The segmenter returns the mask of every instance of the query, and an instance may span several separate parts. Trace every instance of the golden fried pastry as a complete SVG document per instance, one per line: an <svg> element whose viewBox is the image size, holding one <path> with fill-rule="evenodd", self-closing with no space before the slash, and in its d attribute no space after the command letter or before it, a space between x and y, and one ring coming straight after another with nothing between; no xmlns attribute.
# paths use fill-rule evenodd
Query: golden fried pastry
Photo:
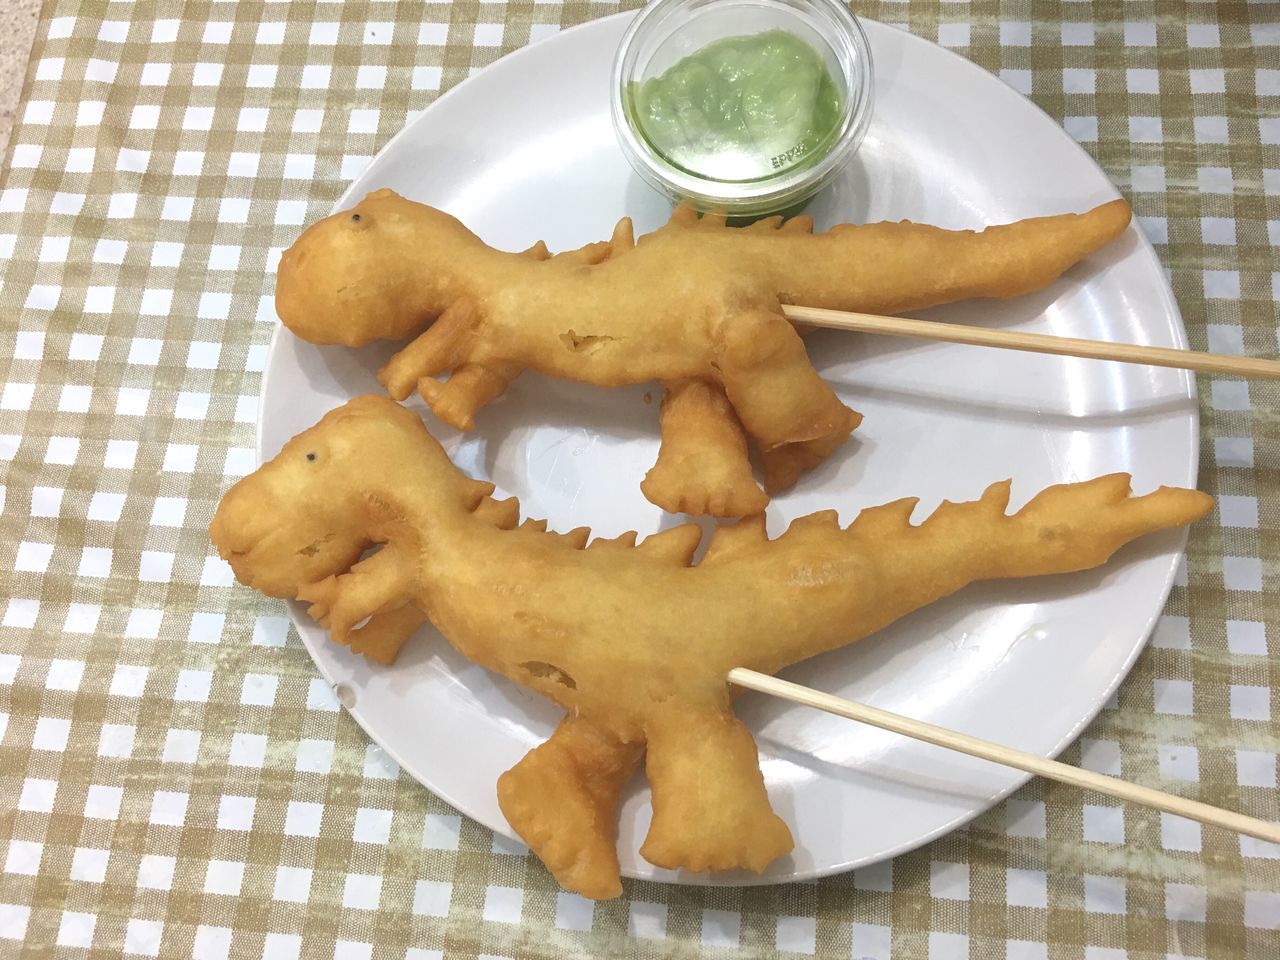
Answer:
<svg viewBox="0 0 1280 960"><path fill-rule="evenodd" d="M1121 234L1131 218L1128 205L1119 199L1083 214L1036 218L978 231L951 231L907 222L839 226L816 236L808 217L765 219L745 228L724 228L724 220L678 207L669 224L634 243L630 220L621 220L611 239L552 257L542 243L518 255L492 249L450 215L383 190L307 229L280 261L276 307L286 326L308 342L359 345L378 339L416 338L382 369L379 380L397 400L418 390L440 419L462 430L473 429L475 414L525 369L604 387L660 380L669 392L662 419L663 451L643 487L647 498L667 510L727 517L754 514L766 500L752 480L744 431L762 453L766 490L783 490L842 443L860 420L814 371L798 334L779 309L785 303L876 313L894 313L972 297L1012 297L1044 287L1077 261Z"/></svg>
<svg viewBox="0 0 1280 960"><path fill-rule="evenodd" d="M548 534L545 521L519 520L516 500L493 501L492 486L459 473L416 415L384 397L365 396L331 412L225 494L210 527L211 538L240 581L275 597L300 598L335 640L386 664L425 617L466 657L552 699L568 713L553 735L501 778L497 790L505 817L564 886L593 898L621 893L615 843L618 794L643 757L652 790L653 820L641 854L659 866L692 870L761 869L793 847L790 829L769 807L753 739L731 710L727 672L736 665L771 673L813 655L844 646L975 580L1060 573L1098 566L1123 544L1148 532L1188 524L1209 510L1212 498L1195 490L1167 488L1134 499L1123 473L1046 489L1013 516L1006 515L1010 483L995 483L975 503L944 503L923 523L911 525L912 498L865 510L845 529L832 510L797 519L779 539L768 540L762 515L717 529L701 562L692 562L702 534L696 524L675 527L636 543L635 533L589 543L588 529Z"/></svg>

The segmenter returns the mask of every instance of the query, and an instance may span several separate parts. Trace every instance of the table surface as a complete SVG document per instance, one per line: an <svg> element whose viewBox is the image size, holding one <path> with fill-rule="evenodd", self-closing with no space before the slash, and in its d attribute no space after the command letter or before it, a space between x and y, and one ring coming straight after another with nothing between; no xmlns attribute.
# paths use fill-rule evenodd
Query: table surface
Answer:
<svg viewBox="0 0 1280 960"><path fill-rule="evenodd" d="M5 154L15 114L15 108L22 90L34 32L39 19L41 0L9 0L4 9L0 10L0 158Z"/></svg>
<svg viewBox="0 0 1280 960"><path fill-rule="evenodd" d="M814 883L747 889L676 887L629 881L623 899L595 905L560 890L531 855L459 815L408 778L359 731L318 676L279 605L238 586L207 544L206 526L221 491L251 468L256 399L274 317L273 267L302 225L324 214L345 184L410 116L467 75L530 41L619 8L609 3L479 3L48 0L41 15L0 194L0 797L0 956L335 957L815 956L857 958L1141 960L1280 957L1280 848L1037 781L960 831L892 862ZM954 48L1033 98L1090 150L1132 204L1168 269L1195 349L1276 355L1280 223L1280 2L860 2L856 10ZM1202 377L1201 485L1219 504L1192 532L1186 562L1152 642L1115 698L1062 759L1273 820L1280 819L1277 778L1280 612L1280 387Z"/></svg>

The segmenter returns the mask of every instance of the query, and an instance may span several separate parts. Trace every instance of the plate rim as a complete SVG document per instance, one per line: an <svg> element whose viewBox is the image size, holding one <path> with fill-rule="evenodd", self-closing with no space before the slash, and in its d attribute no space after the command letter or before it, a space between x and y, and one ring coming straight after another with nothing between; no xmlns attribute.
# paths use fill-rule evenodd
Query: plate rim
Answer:
<svg viewBox="0 0 1280 960"><path fill-rule="evenodd" d="M678 872L669 878L642 874L623 866L621 876L633 880L691 886L763 886L810 881L871 866L911 852L962 827L988 811L1032 780L1035 775L1019 771L1007 784L975 801L973 808L908 841L862 857L794 871L783 877L734 873L732 880L719 879L723 874ZM634 19L640 11L624 11L586 20L512 50L458 82L417 113L383 145L333 202L331 215L349 206L352 197L365 189L359 184L371 168L418 125L428 122L431 109L455 95L492 68L504 65L534 48L559 42L568 35L600 28L602 23ZM1189 528L1182 528L1176 540L1177 551L1169 555L1158 600L1141 630L1141 637L1085 712L1044 756L1055 759L1082 735L1123 683L1146 648L1168 602L1178 569L1185 557ZM996 75L955 51L893 25L864 16L858 18L870 34L892 30L899 42L928 49L929 55L959 62L960 68L976 70L996 82L1024 108L1029 106L1054 127L1062 143L1095 168L1120 199L1124 197L1105 170L1046 110ZM368 724L358 703L353 707L343 707L370 740L382 750L421 787L496 834L522 842L504 818L494 823L476 816L452 792L439 784L426 784L411 772L411 766ZM1158 253L1135 217L1130 225L1142 254L1153 263L1159 276L1162 304L1174 321L1171 330L1176 348L1187 349L1189 342L1185 321ZM1194 371L1180 370L1178 399L1194 403L1189 420L1189 456L1185 481L1189 487L1198 488L1201 414ZM271 361L287 331L278 318L269 341L259 393L255 431L255 458L257 466L264 464L265 409L274 366ZM316 652L303 626L313 626L299 600L286 601L290 619L315 667L332 690L340 686Z"/></svg>

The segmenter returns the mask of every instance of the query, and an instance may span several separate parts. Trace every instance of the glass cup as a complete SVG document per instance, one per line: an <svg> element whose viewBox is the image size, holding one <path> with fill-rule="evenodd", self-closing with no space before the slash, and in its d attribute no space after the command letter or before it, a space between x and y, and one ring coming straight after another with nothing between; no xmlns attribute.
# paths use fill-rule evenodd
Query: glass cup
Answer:
<svg viewBox="0 0 1280 960"><path fill-rule="evenodd" d="M739 220L796 210L830 182L853 157L869 125L874 97L871 54L866 37L856 17L840 0L654 0L639 13L624 35L614 61L611 93L612 119L623 153L642 179L674 201L690 201L698 210L721 212ZM803 40L822 58L839 94L839 116L830 135L795 163L785 155L775 171L739 178L719 178L678 165L653 146L638 121L633 103L635 88L718 39L763 33L781 29Z"/></svg>

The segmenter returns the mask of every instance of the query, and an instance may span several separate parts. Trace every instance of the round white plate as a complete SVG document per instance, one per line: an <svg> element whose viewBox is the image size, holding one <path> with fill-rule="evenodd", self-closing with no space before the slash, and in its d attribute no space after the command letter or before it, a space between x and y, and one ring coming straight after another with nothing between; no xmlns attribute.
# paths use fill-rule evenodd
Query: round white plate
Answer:
<svg viewBox="0 0 1280 960"><path fill-rule="evenodd" d="M853 441L768 510L773 535L798 515L835 506L847 523L860 508L912 494L923 498L917 520L941 500L975 498L991 481L1013 476L1015 508L1044 486L1120 470L1134 473L1136 489L1195 484L1198 423L1191 376L1178 371L826 332L809 340L813 362L848 404L866 415ZM977 586L908 618L866 641L791 669L790 679L1047 756L1062 750L1103 705L1132 665L1165 601L1184 537L1170 532L1129 547L1103 570L1065 577ZM631 214L641 232L660 226L670 208L634 176L615 145L607 99L609 64L629 15L589 23L512 54L443 96L389 143L338 203L342 208L380 186L446 209L491 243L515 251L544 238L555 251L607 237L619 216ZM905 32L865 21L874 54L878 97L874 124L849 171L811 207L819 225L905 218L958 229L1088 208L1117 194L1093 161L1039 109L974 64ZM780 882L838 872L906 851L969 820L1026 780L1023 774L751 694L740 701L740 715L757 737L771 800L795 833L796 850L762 874L683 875L654 868L637 853L650 817L648 788L640 777L629 790L620 817L621 866L627 876L696 883ZM638 484L658 449L656 388L602 390L526 374L462 436L422 413L462 469L520 497L525 515L549 518L555 530L589 524L600 535L654 531L678 522L642 499ZM356 719L416 780L500 834L512 835L496 804L495 779L551 732L559 711L547 702L466 662L431 630L416 638L389 670L372 666L335 645L294 605L294 620L321 673L336 686ZM1151 244L1132 229L1043 293L1007 303L976 302L930 311L930 316L1060 334L1184 347L1186 335ZM268 459L290 437L351 396L380 390L373 373L392 348L317 348L281 330L273 344L261 397L259 455Z"/></svg>

